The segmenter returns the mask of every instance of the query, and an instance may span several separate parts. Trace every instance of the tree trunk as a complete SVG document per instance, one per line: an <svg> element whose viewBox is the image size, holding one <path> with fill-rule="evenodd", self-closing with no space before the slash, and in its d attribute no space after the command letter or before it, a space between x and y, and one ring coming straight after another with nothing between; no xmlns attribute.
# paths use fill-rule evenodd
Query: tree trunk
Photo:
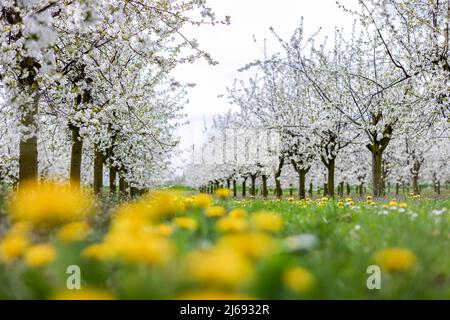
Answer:
<svg viewBox="0 0 450 320"><path fill-rule="evenodd" d="M237 188L236 181L237 180L233 179L233 196L236 197L237 195Z"/></svg>
<svg viewBox="0 0 450 320"><path fill-rule="evenodd" d="M305 199L306 197L306 189L305 185L306 181L306 175L307 171L302 169L300 169L298 173L299 177L299 199ZM312 184L310 184L310 191L312 191Z"/></svg>
<svg viewBox="0 0 450 320"><path fill-rule="evenodd" d="M282 199L283 192L280 179L278 178L280 177L276 177L275 180L276 189L275 190L276 197L280 199L281 197Z"/></svg>
<svg viewBox="0 0 450 320"><path fill-rule="evenodd" d="M313 184L314 183L310 182L309 187L309 197L312 198L313 196Z"/></svg>
<svg viewBox="0 0 450 320"><path fill-rule="evenodd" d="M115 195L117 190L116 185L116 181L117 171L115 167L113 166L112 165L109 169L109 185L110 193Z"/></svg>
<svg viewBox="0 0 450 320"><path fill-rule="evenodd" d="M256 195L256 175L250 175L251 181L251 194L254 198Z"/></svg>
<svg viewBox="0 0 450 320"><path fill-rule="evenodd" d="M136 197L138 194L138 189L135 187L130 187L130 193L131 197Z"/></svg>
<svg viewBox="0 0 450 320"><path fill-rule="evenodd" d="M327 194L330 198L334 198L335 194L334 178L335 166L335 159L330 159L327 166L328 173L327 180Z"/></svg>
<svg viewBox="0 0 450 320"><path fill-rule="evenodd" d="M351 190L351 188L348 182L347 181L346 187L347 185L347 196L350 196Z"/></svg>
<svg viewBox="0 0 450 320"><path fill-rule="evenodd" d="M289 194L292 198L293 194L293 187L291 183L289 186Z"/></svg>
<svg viewBox="0 0 450 320"><path fill-rule="evenodd" d="M28 104L21 107L21 125L27 129L26 133L27 137L21 137L19 148L19 187L23 182L30 181L37 182L38 172L38 160L37 137L38 128L35 119L38 113L38 109L40 96L35 94L31 105Z"/></svg>
<svg viewBox="0 0 450 320"><path fill-rule="evenodd" d="M275 186L276 186L275 190L275 194L278 199L281 199L283 195L283 192L280 179L281 174L283 166L284 166L284 161L285 161L284 157L280 157L279 160L278 166L274 176L275 180Z"/></svg>
<svg viewBox="0 0 450 320"><path fill-rule="evenodd" d="M127 183L125 179L120 175L119 176L119 191L121 196L125 196L127 193L128 184Z"/></svg>
<svg viewBox="0 0 450 320"><path fill-rule="evenodd" d="M83 147L83 143L82 139L79 134L80 130L78 126L69 125L72 135L71 157L70 160L70 184L73 186L80 187L81 175L82 151Z"/></svg>
<svg viewBox="0 0 450 320"><path fill-rule="evenodd" d="M439 196L441 193L440 185L440 181L438 180L437 182L436 191Z"/></svg>
<svg viewBox="0 0 450 320"><path fill-rule="evenodd" d="M246 180L248 179L244 179L242 183L242 197L246 197Z"/></svg>
<svg viewBox="0 0 450 320"><path fill-rule="evenodd" d="M364 191L364 182L361 182L359 188L359 193L360 197L363 197Z"/></svg>
<svg viewBox="0 0 450 320"><path fill-rule="evenodd" d="M231 186L231 182L229 178L226 180L227 184L227 189L230 190Z"/></svg>
<svg viewBox="0 0 450 320"><path fill-rule="evenodd" d="M370 150L372 154L372 177L373 193L374 197L379 197L383 196L383 181L382 174L383 176L382 165L382 159L383 151L380 143L378 142L371 145Z"/></svg>
<svg viewBox="0 0 450 320"><path fill-rule="evenodd" d="M99 195L102 191L103 185L103 168L104 156L102 152L96 150L95 152L94 167L94 193Z"/></svg>
<svg viewBox="0 0 450 320"><path fill-rule="evenodd" d="M268 196L267 181L267 177L266 175L262 175L262 194L264 198L267 198Z"/></svg>
<svg viewBox="0 0 450 320"><path fill-rule="evenodd" d="M412 181L413 185L413 191L415 195L419 195L420 194L419 183L419 178L418 174L414 174L413 177Z"/></svg>
<svg viewBox="0 0 450 320"><path fill-rule="evenodd" d="M339 194L342 198L344 195L344 183L342 180L340 183L339 189L340 187L340 194Z"/></svg>

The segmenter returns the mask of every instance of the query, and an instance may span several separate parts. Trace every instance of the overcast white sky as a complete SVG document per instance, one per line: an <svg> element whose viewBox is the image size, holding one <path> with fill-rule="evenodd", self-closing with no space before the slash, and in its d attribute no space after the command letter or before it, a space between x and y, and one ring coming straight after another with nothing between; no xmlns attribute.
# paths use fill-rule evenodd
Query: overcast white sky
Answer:
<svg viewBox="0 0 450 320"><path fill-rule="evenodd" d="M192 82L197 84L196 88L191 89L188 97L190 101L184 110L188 117L189 124L181 128L178 133L181 138L181 148L188 149L194 144L199 145L203 142L203 117L210 126L213 115L228 111L232 107L225 98L218 98L218 95L225 94L227 86L231 86L235 78L244 76L236 70L262 55L253 38L254 34L258 40L268 39L268 47L270 51L277 52L278 47L269 30L270 25L284 38L289 37L299 25L301 17L303 16L306 35L310 35L322 26L322 34L332 37L336 26L347 30L351 29L354 17L338 8L335 0L209 0L208 5L213 8L218 19L227 15L231 15L231 25L210 27L206 26L198 27L186 27L184 33L198 40L201 48L208 52L220 63L216 66L212 66L200 60L193 64L180 66L175 72L175 77L182 82ZM347 5L352 6L356 0L340 0ZM190 154L185 154L182 158L187 159Z"/></svg>

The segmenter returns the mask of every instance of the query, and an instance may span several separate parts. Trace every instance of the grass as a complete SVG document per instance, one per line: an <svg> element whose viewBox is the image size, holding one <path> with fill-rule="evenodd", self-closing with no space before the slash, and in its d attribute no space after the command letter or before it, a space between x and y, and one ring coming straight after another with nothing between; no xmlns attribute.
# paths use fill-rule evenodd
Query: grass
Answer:
<svg viewBox="0 0 450 320"><path fill-rule="evenodd" d="M169 264L162 266L116 261L100 261L84 258L82 252L87 246L100 242L110 230L111 221L116 221L115 212L120 204L105 200L98 203L96 216L91 221L92 231L88 237L80 241L65 243L59 240L55 230L34 233L30 239L34 242L47 242L56 248L57 258L47 265L37 268L30 267L22 259L9 263L0 263L0 299L47 299L65 288L67 277L66 269L70 265L78 265L82 271L82 287L109 292L113 297L121 299L168 299L175 298L186 292L207 292L213 290L265 299L450 299L450 200L438 200L429 198L404 200L407 208L401 209L398 205L385 207L390 199L386 198L370 205L363 201L345 204L335 201L313 202L306 204L298 201L278 200L244 199L215 200L215 204L224 206L228 212L235 208L245 209L249 214L248 222L256 212L271 211L282 217L284 226L280 231L267 234L276 241L278 248L274 253L252 262L252 277L242 279L233 285L223 285L219 275L216 283L194 280L185 268L186 256L202 248L213 248L224 236L214 229L218 218L207 218L203 209L195 208L175 213L175 217L186 216L198 222L197 230L189 230L179 227L167 238L177 248ZM381 250L396 247L407 248L417 257L417 263L407 271L381 272L381 290L369 290L366 285L368 266L375 264L374 255ZM287 289L283 276L287 269L293 266L300 267L314 275L314 285L308 290L297 292ZM0 201L0 240L7 234L10 224L9 216L4 201ZM229 260L220 260L212 267L220 270L234 267ZM174 226L173 214L158 222ZM133 233L122 240L124 244L132 244L135 239ZM193 190L180 187L171 188L191 194ZM300 239L300 246L288 246L294 239ZM200 258L197 265L200 269L206 265ZM165 207L167 202L159 202L158 206ZM263 247L258 249L262 253L269 248ZM162 251L162 255L171 253Z"/></svg>
<svg viewBox="0 0 450 320"><path fill-rule="evenodd" d="M433 210L450 209L450 201L421 200L408 202L408 207L403 213L396 210L387 210L378 205L357 204L353 207L338 208L335 203L330 203L323 207L300 208L296 202L252 200L254 201L234 201L232 207L242 207L251 212L262 210L271 210L277 212L283 217L286 226L280 234L280 237L304 233L316 235L320 243L313 250L297 253L298 263L313 271L319 281L319 289L309 297L324 299L349 298L354 299L423 299L450 298L450 221L448 213L441 216L433 216ZM389 247L405 247L413 251L418 257L417 269L409 273L382 273L382 290L368 290L366 286L367 274L367 267L374 263L373 256L377 251ZM380 213L384 211L390 212L386 215Z"/></svg>

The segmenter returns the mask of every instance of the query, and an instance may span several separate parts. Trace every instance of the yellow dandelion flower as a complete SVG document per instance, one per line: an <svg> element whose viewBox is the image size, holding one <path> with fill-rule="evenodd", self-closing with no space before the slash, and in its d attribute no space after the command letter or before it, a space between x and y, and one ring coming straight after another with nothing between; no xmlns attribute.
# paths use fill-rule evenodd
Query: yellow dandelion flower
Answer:
<svg viewBox="0 0 450 320"><path fill-rule="evenodd" d="M406 272L411 270L415 267L417 260L416 255L410 250L406 248L389 248L378 251L375 255L375 260L378 265L384 270L389 272L392 271Z"/></svg>
<svg viewBox="0 0 450 320"><path fill-rule="evenodd" d="M231 190L230 190L226 188L220 188L215 191L215 195L219 197L224 199L230 197L231 194Z"/></svg>
<svg viewBox="0 0 450 320"><path fill-rule="evenodd" d="M178 217L174 219L173 218L173 223L178 227L180 228L194 231L195 230L198 228L198 222L194 218L188 217Z"/></svg>
<svg viewBox="0 0 450 320"><path fill-rule="evenodd" d="M170 262L174 248L173 243L167 238L148 232L141 232L136 234L124 233L116 233L108 234L105 238L103 251L101 246L98 252L93 252L100 255L104 254L104 258L116 260L124 263L153 265L158 266L163 266Z"/></svg>
<svg viewBox="0 0 450 320"><path fill-rule="evenodd" d="M87 247L83 250L82 255L84 257L101 261L106 261L111 260L114 258L114 254L113 249L106 244L102 243L97 243L99 244L93 244Z"/></svg>
<svg viewBox="0 0 450 320"><path fill-rule="evenodd" d="M187 205L185 198L182 193L175 191L155 191L148 194L145 198L149 206L152 210L152 212L156 213L160 216L167 216L182 212L186 209Z"/></svg>
<svg viewBox="0 0 450 320"><path fill-rule="evenodd" d="M208 217L222 217L222 216L226 215L226 210L224 207L220 206L210 206L205 209L205 215Z"/></svg>
<svg viewBox="0 0 450 320"><path fill-rule="evenodd" d="M239 218L243 218L247 216L247 211L243 209L239 208L234 208L229 214L230 217Z"/></svg>
<svg viewBox="0 0 450 320"><path fill-rule="evenodd" d="M406 203L403 202L399 204L399 208L403 208L404 209L408 207L407 203Z"/></svg>
<svg viewBox="0 0 450 320"><path fill-rule="evenodd" d="M233 286L241 284L249 280L252 276L253 271L251 263L242 255L231 249L225 248L213 248L206 250L200 250L191 252L187 255L186 260L187 274L195 281L206 284L215 284L227 286Z"/></svg>
<svg viewBox="0 0 450 320"><path fill-rule="evenodd" d="M51 263L55 260L57 255L56 250L52 245L48 244L37 244L32 246L25 251L24 258L27 265L31 267L42 267L47 265Z"/></svg>
<svg viewBox="0 0 450 320"><path fill-rule="evenodd" d="M272 212L266 211L259 211L252 215L251 218L252 225L256 228L260 230L272 232L277 232L281 230L283 226L283 220L280 215L277 214Z"/></svg>
<svg viewBox="0 0 450 320"><path fill-rule="evenodd" d="M237 252L241 253L251 258L255 258L257 259L266 257L276 252L277 248L277 244L274 238L267 234L259 232L251 232L247 233L236 233L227 235L222 238L218 241L218 246L221 247L230 248Z"/></svg>
<svg viewBox="0 0 450 320"><path fill-rule="evenodd" d="M248 223L246 219L231 216L227 216L227 217L222 218L218 221L217 222L215 226L216 230L220 232L241 232L246 230L248 226Z"/></svg>
<svg viewBox="0 0 450 320"><path fill-rule="evenodd" d="M397 207L398 206L398 202L394 200L391 200L388 204L388 206L393 207Z"/></svg>
<svg viewBox="0 0 450 320"><path fill-rule="evenodd" d="M58 230L57 236L59 240L68 243L72 242L81 241L85 239L89 233L90 232L90 228L88 224L84 222L74 222L67 224Z"/></svg>
<svg viewBox="0 0 450 320"><path fill-rule="evenodd" d="M13 260L22 256L29 244L28 238L24 234L16 233L9 233L0 243L0 261L9 262Z"/></svg>
<svg viewBox="0 0 450 320"><path fill-rule="evenodd" d="M314 286L315 282L315 278L313 274L307 270L301 267L291 267L284 272L282 276L282 281L284 286L288 289L294 292L303 293L311 290Z"/></svg>
<svg viewBox="0 0 450 320"><path fill-rule="evenodd" d="M208 207L213 203L213 199L210 195L202 193L195 195L192 198L192 202L191 202L194 207L204 208Z"/></svg>
<svg viewBox="0 0 450 320"><path fill-rule="evenodd" d="M141 207L133 204L123 206L123 208L119 209L116 216L113 220L111 224L111 232L116 233L130 233L130 234L142 232L145 229L150 225L150 221L148 218L148 214L144 211L140 211ZM137 211L133 211L134 208Z"/></svg>
<svg viewBox="0 0 450 320"><path fill-rule="evenodd" d="M40 184L32 183L26 183L20 187L19 191L15 193L9 206L9 211L14 221L23 222L27 222L36 227L47 227L84 219L86 215L92 212L94 202L91 195L78 188L72 188L66 185L50 182Z"/></svg>
<svg viewBox="0 0 450 320"><path fill-rule="evenodd" d="M90 288L82 288L78 290L63 290L53 295L52 299L55 300L114 300L115 298L113 294L105 290L102 290Z"/></svg>
<svg viewBox="0 0 450 320"><path fill-rule="evenodd" d="M173 232L174 227L168 224L160 224L156 226L155 227L156 234L166 237L170 236Z"/></svg>

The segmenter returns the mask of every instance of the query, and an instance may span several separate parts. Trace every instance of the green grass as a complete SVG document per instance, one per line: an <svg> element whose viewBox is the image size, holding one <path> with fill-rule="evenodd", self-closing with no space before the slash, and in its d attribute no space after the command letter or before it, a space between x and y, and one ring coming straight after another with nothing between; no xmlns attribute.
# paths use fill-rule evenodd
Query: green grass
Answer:
<svg viewBox="0 0 450 320"><path fill-rule="evenodd" d="M285 227L274 236L283 244L288 237L308 234L318 239L315 246L298 250L285 250L255 264L256 278L252 285L239 287L237 291L263 299L450 299L450 200L406 200L408 206L403 212L382 208L390 199L379 200L375 205L368 205L362 202L340 208L336 202L330 201L321 207L315 204L304 207L297 201L232 199L215 201L228 209L243 208L251 214L263 210L273 211L282 216ZM52 293L65 286L67 265L80 265L82 272L83 286L110 290L120 299L161 299L172 298L182 291L203 288L185 281L186 276L178 262L162 270L142 265L124 265L113 262L101 263L82 258L80 253L87 245L98 242L108 230L114 204L104 200L98 208L98 213L94 220L94 232L84 241L71 244L64 244L58 241L53 233L47 235L37 234L34 242L46 241L54 244L59 252L55 262L45 267L36 269L29 268L21 261L6 265L0 264L0 299L45 299L51 297ZM378 250L393 247L404 247L412 251L417 257L417 265L413 270L406 272L382 272L381 290L369 290L366 285L368 266L375 263L373 257ZM200 226L198 231L176 230L171 237L176 245L180 256L191 250L211 245L220 237L214 230L215 219L206 218L200 209L192 209L184 213L198 220ZM281 279L284 269L295 264L309 270L315 277L315 286L308 293L294 294L283 287ZM0 240L7 229L9 222L2 200L0 203ZM434 215L432 210L441 210L447 208L441 215ZM175 187L171 190L194 191L186 188Z"/></svg>
<svg viewBox="0 0 450 320"><path fill-rule="evenodd" d="M286 225L280 237L306 233L315 235L320 243L310 251L300 252L294 256L298 263L310 269L317 276L319 288L309 298L332 299L342 298L359 299L422 299L450 298L450 201L421 200L408 203L408 208L403 212L383 209L381 205L370 206L364 204L353 207L339 208L332 202L324 207L299 208L297 202L252 200L254 201L236 201L230 204L234 207L242 207L252 212L260 210L273 210L283 216ZM418 265L414 271L406 273L382 273L382 290L368 290L366 286L367 277L366 270L369 265L374 264L373 256L378 250L389 247L405 247L413 251L418 256ZM447 208L446 212L439 217L432 215L432 211ZM383 211L388 211L388 215L379 215Z"/></svg>

